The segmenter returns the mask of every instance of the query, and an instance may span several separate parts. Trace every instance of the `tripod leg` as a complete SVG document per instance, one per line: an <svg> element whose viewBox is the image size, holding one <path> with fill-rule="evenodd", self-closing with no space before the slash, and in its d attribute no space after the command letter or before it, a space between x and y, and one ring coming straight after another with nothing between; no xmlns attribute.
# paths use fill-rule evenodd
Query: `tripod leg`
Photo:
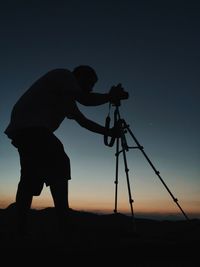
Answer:
<svg viewBox="0 0 200 267"><path fill-rule="evenodd" d="M136 232L136 226L134 213L133 208L133 202L134 202L131 195L131 189L129 179L129 173L128 173L129 171L127 162L126 153L126 148L125 144L127 144L125 137L125 136L124 132L121 137L121 143L123 156L124 162L125 171L126 175L127 186L128 188L129 202L131 210L131 212L133 223L133 231Z"/></svg>
<svg viewBox="0 0 200 267"><path fill-rule="evenodd" d="M114 213L117 213L117 206L118 190L118 176L119 160L119 138L117 138L116 143L116 155L115 153L116 159L116 165L115 180L115 204Z"/></svg>
<svg viewBox="0 0 200 267"><path fill-rule="evenodd" d="M174 197L174 196L160 175L160 172L157 170L156 169L151 161L147 155L144 151L144 149L140 144L130 129L128 125L124 122L125 123L125 127L128 131L134 140L137 145L137 148L141 151L148 162L164 186L172 198L173 200L177 205L186 219L187 220L189 220L188 216L186 214L181 207L178 202L178 199Z"/></svg>

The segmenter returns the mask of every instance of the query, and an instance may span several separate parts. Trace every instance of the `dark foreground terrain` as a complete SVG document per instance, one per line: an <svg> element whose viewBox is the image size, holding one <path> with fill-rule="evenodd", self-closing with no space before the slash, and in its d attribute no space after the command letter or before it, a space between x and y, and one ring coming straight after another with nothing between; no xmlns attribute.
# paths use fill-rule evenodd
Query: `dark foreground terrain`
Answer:
<svg viewBox="0 0 200 267"><path fill-rule="evenodd" d="M70 214L66 220L66 231L65 235L60 233L57 228L55 212L54 208L48 208L41 210L31 210L29 217L29 226L30 232L28 236L20 237L15 233L15 206L11 205L6 209L0 209L0 249L2 262L7 263L11 262L38 265L42 261L45 263L52 263L58 266L71 264L106 265L108 261L114 264L128 264L132 266L199 266L200 262L200 220L196 219L188 221L162 221L136 218L134 223L131 217L121 214L100 215L92 213L71 210ZM134 224L136 228L136 233L134 230Z"/></svg>

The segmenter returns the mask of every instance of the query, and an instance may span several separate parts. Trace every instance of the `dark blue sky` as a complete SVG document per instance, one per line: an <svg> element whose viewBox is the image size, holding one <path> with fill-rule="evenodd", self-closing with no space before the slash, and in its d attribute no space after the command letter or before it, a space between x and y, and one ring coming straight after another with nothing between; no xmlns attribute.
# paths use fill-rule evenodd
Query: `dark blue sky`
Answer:
<svg viewBox="0 0 200 267"><path fill-rule="evenodd" d="M3 132L8 122L12 106L21 94L41 75L53 68L62 67L71 69L79 64L89 64L95 68L99 77L99 81L94 90L101 92L107 92L112 85L121 82L130 95L129 100L122 103L121 110L122 114L130 124L136 136L144 147L158 169L165 174L166 180L180 197L188 209L198 211L200 187L199 177L200 171L199 163L200 147L199 138L200 128L199 124L200 46L200 4L196 1L72 1L58 1L7 1L1 4L0 13L0 56L1 60L0 69L0 93L1 97L0 116L1 159L0 160L2 188L0 192L0 199L13 198L18 180L18 161L17 154L13 149ZM106 182L108 178L100 180L99 173L104 163L105 156L110 163L105 169L104 177L115 170L111 163L114 159L113 151L104 147L102 137L93 134L71 122L65 121L57 133L65 145L72 159L75 177L72 181L71 189L72 204L78 196L78 190L85 185L93 187L84 194L80 196L84 199L92 199L91 191L95 192L95 186L109 186ZM151 185L153 177L146 181L144 177L148 176L152 169L147 169L143 175L145 160L138 158L132 150L129 154L139 177L142 176L135 191L138 202L148 200L148 196L145 192L143 182ZM79 106L89 118L103 124L109 107L88 108ZM149 198L161 199L164 195L168 200L168 195L161 190L162 186L158 187ZM93 171L86 171L87 166L91 164L91 158L95 167ZM94 197L101 203L101 196L97 193ZM92 176L96 176L98 185L92 184L95 180ZM111 194L108 190L107 203ZM83 154L86 161L83 165Z"/></svg>

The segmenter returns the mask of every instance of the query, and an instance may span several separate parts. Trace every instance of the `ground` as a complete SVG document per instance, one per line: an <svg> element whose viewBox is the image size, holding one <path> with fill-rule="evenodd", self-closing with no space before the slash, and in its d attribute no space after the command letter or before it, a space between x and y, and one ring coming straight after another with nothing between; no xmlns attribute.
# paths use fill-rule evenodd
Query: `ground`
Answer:
<svg viewBox="0 0 200 267"><path fill-rule="evenodd" d="M133 266L197 266L199 249L198 249L200 238L200 220L196 219L188 221L164 221L136 218L133 221L132 217L121 214L111 214L103 215L87 212L72 210L66 219L66 227L65 232L61 234L57 228L55 212L54 208L48 208L41 210L31 210L29 217L29 235L22 237L18 236L15 231L15 207L12 205L5 209L0 210L0 233L1 243L0 247L2 254L2 258L8 262L14 259L20 263L29 261L31 263L37 263L42 261L56 264L68 260L79 263L91 263L95 260L96 264L105 264L110 260L113 264L126 261Z"/></svg>

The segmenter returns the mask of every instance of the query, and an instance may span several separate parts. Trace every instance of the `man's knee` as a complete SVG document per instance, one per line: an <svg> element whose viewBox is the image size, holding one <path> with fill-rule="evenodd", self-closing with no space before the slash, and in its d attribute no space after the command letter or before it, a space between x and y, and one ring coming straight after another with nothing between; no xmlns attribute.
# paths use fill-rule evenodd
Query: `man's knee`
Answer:
<svg viewBox="0 0 200 267"><path fill-rule="evenodd" d="M27 178L27 179L24 178L23 180L22 178L18 184L18 192L20 192L26 194L30 194L34 196L38 196L40 195L43 188L44 183L41 181L34 181L33 179L31 180Z"/></svg>

